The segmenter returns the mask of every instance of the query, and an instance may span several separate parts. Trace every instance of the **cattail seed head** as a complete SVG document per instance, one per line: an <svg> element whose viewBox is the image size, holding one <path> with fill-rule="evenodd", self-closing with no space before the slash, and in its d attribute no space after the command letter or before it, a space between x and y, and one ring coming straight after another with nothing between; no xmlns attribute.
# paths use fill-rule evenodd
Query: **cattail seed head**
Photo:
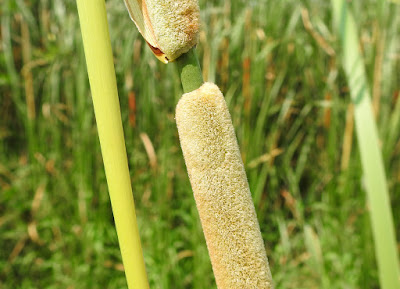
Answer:
<svg viewBox="0 0 400 289"><path fill-rule="evenodd" d="M223 96L216 85L209 83L205 83L198 89L192 92L184 94L177 105L176 118L181 145L207 244L218 288L223 289L273 289L269 266L246 176L230 115Z"/></svg>
<svg viewBox="0 0 400 289"><path fill-rule="evenodd" d="M174 60L197 44L199 29L199 24L200 18L198 0L124 0L127 8L132 19L156 56L163 62L167 63Z"/></svg>

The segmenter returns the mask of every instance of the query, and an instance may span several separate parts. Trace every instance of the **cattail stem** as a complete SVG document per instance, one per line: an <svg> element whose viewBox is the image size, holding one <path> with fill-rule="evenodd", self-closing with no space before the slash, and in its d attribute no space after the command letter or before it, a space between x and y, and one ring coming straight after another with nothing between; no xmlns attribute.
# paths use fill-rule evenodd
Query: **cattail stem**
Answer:
<svg viewBox="0 0 400 289"><path fill-rule="evenodd" d="M176 61L178 68L183 88L185 94L186 93L191 92L197 89L204 83L201 70L197 56L194 47L186 53L180 56Z"/></svg>
<svg viewBox="0 0 400 289"><path fill-rule="evenodd" d="M105 6L104 0L77 0L78 9L83 41L89 77L95 113L101 148L112 206L128 287L132 289L149 289L145 268L136 218L125 145L114 67Z"/></svg>

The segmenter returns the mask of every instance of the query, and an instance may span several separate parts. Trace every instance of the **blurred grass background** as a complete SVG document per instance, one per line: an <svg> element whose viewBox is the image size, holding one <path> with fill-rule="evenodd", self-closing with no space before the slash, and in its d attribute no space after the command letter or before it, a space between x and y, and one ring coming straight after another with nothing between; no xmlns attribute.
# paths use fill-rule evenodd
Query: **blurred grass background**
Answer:
<svg viewBox="0 0 400 289"><path fill-rule="evenodd" d="M334 36L330 1L303 0L269 1L200 0L203 25L197 50L206 80L216 82L224 93L233 118L275 283L277 288L379 288L377 270L362 171L354 132L353 109L344 73L341 67L338 39ZM91 101L75 0L3 0L1 5L0 110L0 288L126 288L125 280L108 195ZM216 288L206 247L180 148L174 118L174 109L182 91L175 64L163 65L152 54L130 20L122 0L108 0L107 7L131 174L144 255L151 288ZM398 241L400 237L400 6L397 2L367 1L350 1L360 32L360 47L363 53L380 136Z"/></svg>

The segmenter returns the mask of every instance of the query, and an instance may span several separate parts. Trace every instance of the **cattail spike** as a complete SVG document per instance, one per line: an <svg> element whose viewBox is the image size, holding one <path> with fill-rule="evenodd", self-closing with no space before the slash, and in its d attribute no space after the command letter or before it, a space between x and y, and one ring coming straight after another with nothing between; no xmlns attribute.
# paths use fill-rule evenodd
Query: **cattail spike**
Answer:
<svg viewBox="0 0 400 289"><path fill-rule="evenodd" d="M199 29L200 16L198 0L124 0L129 13L132 19L158 59L165 63L173 61L182 54L188 51L197 44Z"/></svg>
<svg viewBox="0 0 400 289"><path fill-rule="evenodd" d="M257 219L255 210L231 119L224 97L216 85L209 83L205 83L198 89L192 92L184 94L177 106L176 113L176 120L183 153L206 240L218 288L223 289L273 289L271 275L266 254Z"/></svg>

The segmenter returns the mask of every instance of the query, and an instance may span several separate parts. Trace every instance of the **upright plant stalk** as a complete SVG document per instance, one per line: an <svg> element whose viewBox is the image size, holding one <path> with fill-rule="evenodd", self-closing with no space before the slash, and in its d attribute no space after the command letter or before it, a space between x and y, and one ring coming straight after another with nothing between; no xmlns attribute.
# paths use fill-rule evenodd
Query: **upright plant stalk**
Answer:
<svg viewBox="0 0 400 289"><path fill-rule="evenodd" d="M95 113L103 158L111 201L127 282L130 289L149 289L145 268L136 218L125 145L114 67L105 6L104 0L77 0L78 9L84 46L89 77Z"/></svg>
<svg viewBox="0 0 400 289"><path fill-rule="evenodd" d="M335 25L341 41L343 56L342 55L343 66L349 83L352 101L355 105L355 115L356 129L363 170L365 177L368 203L369 205L372 228L375 244L375 251L378 264L380 283L382 289L393 289L400 288L399 260L394 230L394 226L392 214L381 152L379 146L378 135L373 113L362 56L359 49L358 36L355 20L348 8L345 0L331 0L333 8Z"/></svg>

